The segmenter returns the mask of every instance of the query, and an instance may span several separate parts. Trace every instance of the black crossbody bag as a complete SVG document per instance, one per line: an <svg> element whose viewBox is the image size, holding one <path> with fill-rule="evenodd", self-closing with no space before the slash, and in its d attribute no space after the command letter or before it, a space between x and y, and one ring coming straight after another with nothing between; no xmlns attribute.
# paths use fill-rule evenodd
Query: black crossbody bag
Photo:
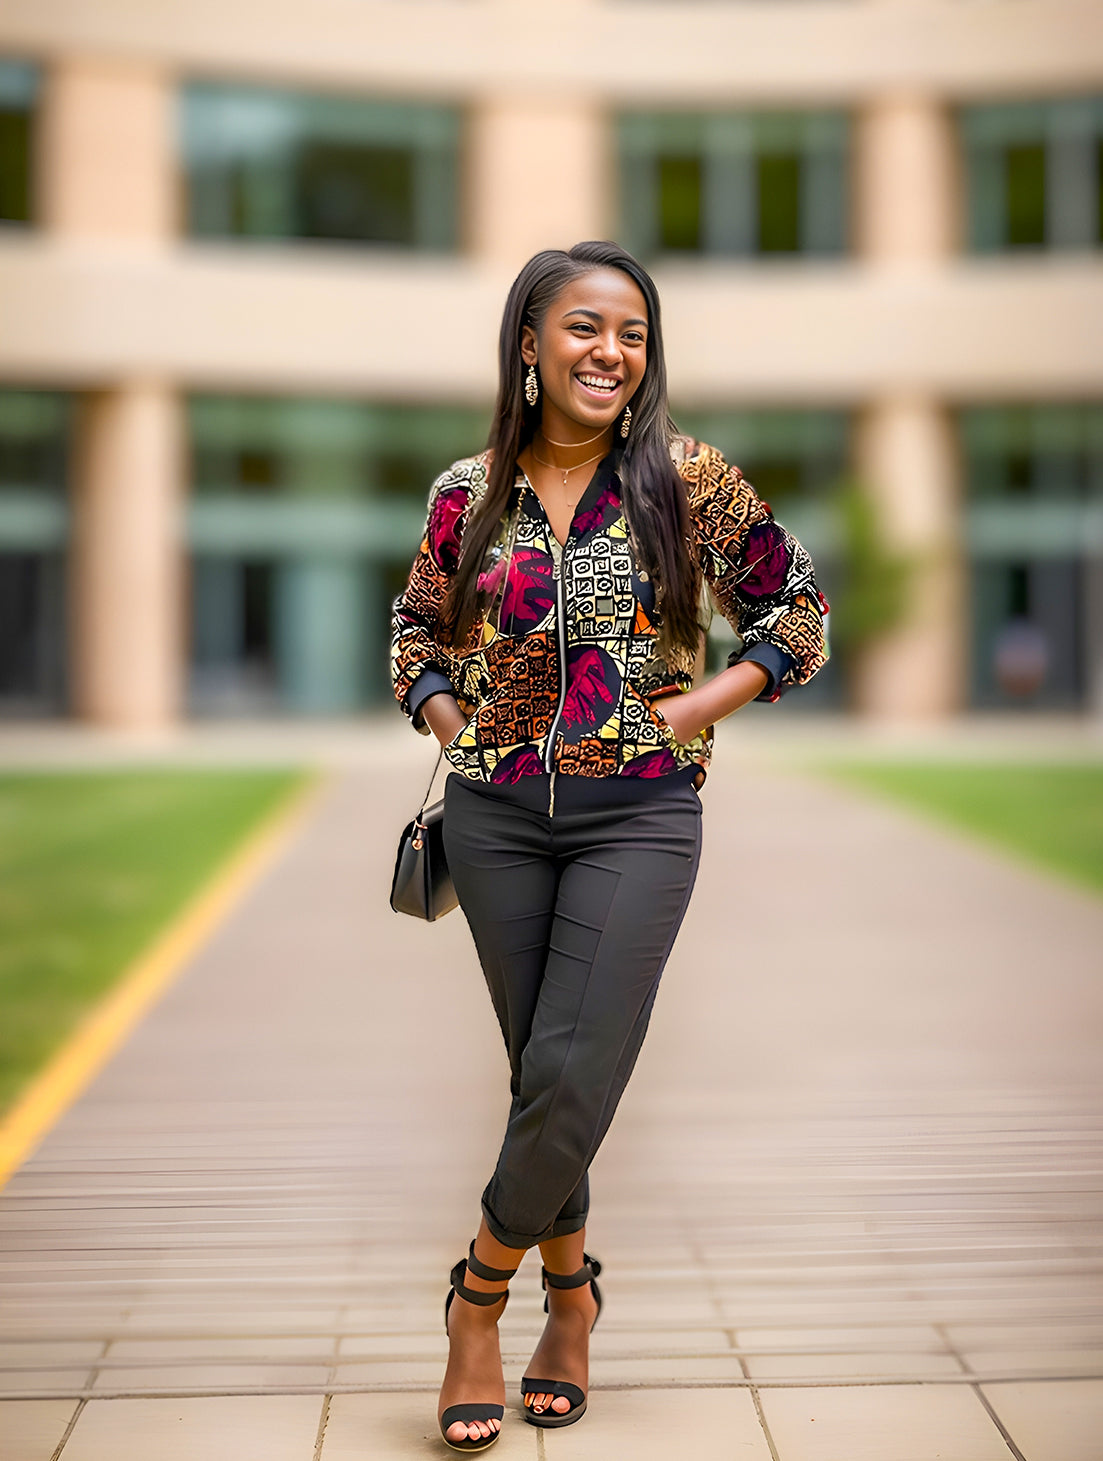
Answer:
<svg viewBox="0 0 1103 1461"><path fill-rule="evenodd" d="M443 799L428 806L428 799L444 754L442 746L418 815L405 829L400 838L390 899L391 909L433 922L458 905L458 901L447 865L443 841ZM504 552L505 564L487 614L491 617L501 600L511 564L518 525L522 493L513 504Z"/></svg>
<svg viewBox="0 0 1103 1461"><path fill-rule="evenodd" d="M443 841L443 798L428 806L428 799L443 757L443 747L437 760L418 814L406 827L400 836L390 897L392 910L433 922L458 905L458 900L448 868Z"/></svg>

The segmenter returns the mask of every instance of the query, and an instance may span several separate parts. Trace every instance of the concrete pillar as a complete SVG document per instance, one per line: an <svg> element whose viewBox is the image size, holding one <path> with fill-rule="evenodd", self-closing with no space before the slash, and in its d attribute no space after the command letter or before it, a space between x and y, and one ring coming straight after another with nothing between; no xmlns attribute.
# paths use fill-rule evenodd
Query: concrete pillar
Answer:
<svg viewBox="0 0 1103 1461"><path fill-rule="evenodd" d="M958 148L950 109L931 96L895 94L873 99L858 116L855 141L854 233L857 249L867 264L938 264L958 247L962 232Z"/></svg>
<svg viewBox="0 0 1103 1461"><path fill-rule="evenodd" d="M957 441L949 414L933 401L922 396L891 396L870 404L859 423L858 457L860 478L876 502L889 549L906 556L913 564L905 620L866 650L854 672L859 711L881 718L924 718L948 715L963 707L969 626L963 554Z"/></svg>
<svg viewBox="0 0 1103 1461"><path fill-rule="evenodd" d="M72 678L76 714L98 723L123 728L155 728L173 721L180 710L183 652L181 568L180 487L183 460L180 405L174 391L158 383L133 382L116 389L91 394L82 401L78 427L72 559Z"/></svg>
<svg viewBox="0 0 1103 1461"><path fill-rule="evenodd" d="M926 717L950 714L963 706L969 632L963 519L957 446L950 412L923 392L898 392L867 403L859 420L858 461L861 480L877 502L889 549L908 555L915 562L905 623L865 651L854 675L859 710L881 717ZM873 98L858 119L855 154L854 229L857 250L867 267L895 272L940 269L958 247L961 231L957 148L950 111L934 97L902 93Z"/></svg>
<svg viewBox="0 0 1103 1461"><path fill-rule="evenodd" d="M85 396L78 413L69 573L71 586L70 655L73 708L78 715L106 725L134 728L157 727L175 718L180 708L183 654L180 591L183 546L178 524L182 455L179 402L164 383L126 382ZM76 54L59 58L47 69L42 98L38 166L43 227L56 237L73 242L134 249L163 248L176 229L175 189L174 90L169 78L150 65Z"/></svg>
<svg viewBox="0 0 1103 1461"><path fill-rule="evenodd" d="M42 96L38 168L43 226L59 235L157 245L168 240L176 229L174 112L175 95L171 80L152 66L70 55L54 62L46 73Z"/></svg>
<svg viewBox="0 0 1103 1461"><path fill-rule="evenodd" d="M599 107L579 97L544 98L509 95L486 98L473 114L470 137L468 241L475 253L512 276L528 258L541 249L569 247L580 240L607 237L611 227L607 122Z"/></svg>

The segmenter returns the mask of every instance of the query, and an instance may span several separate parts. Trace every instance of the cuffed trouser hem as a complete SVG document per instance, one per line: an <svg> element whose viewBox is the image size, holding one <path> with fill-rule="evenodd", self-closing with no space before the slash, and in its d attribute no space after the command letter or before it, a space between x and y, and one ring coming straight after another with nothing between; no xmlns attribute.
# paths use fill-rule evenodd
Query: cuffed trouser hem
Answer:
<svg viewBox="0 0 1103 1461"><path fill-rule="evenodd" d="M587 1219L586 1215L558 1219L544 1232L538 1235L522 1234L503 1227L497 1220L484 1199L482 1203L482 1209L488 1228L495 1239L506 1247L526 1250L544 1242L569 1235L579 1231L585 1227Z"/></svg>

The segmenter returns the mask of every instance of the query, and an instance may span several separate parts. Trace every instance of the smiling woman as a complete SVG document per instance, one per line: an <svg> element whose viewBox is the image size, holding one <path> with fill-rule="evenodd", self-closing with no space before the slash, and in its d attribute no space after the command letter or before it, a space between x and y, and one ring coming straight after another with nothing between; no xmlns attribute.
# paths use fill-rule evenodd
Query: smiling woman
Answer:
<svg viewBox="0 0 1103 1461"><path fill-rule="evenodd" d="M540 1246L548 1322L522 1385L525 1421L543 1427L572 1425L587 1409L588 1335L601 1310L597 1262L585 1252L590 1167L641 1049L661 975L689 901L700 855L701 786L711 755L713 723L755 698L769 700L812 677L825 661L821 598L808 555L716 449L677 434L668 412L660 307L655 285L636 260L612 243L588 243L530 259L510 290L500 331L500 394L487 452L453 463L432 488L425 534L405 591L394 604L392 671L396 696L419 730L432 729L453 769L445 791L444 840L455 888L475 941L510 1060L512 1105L500 1156L482 1197L482 1224L466 1258L456 1265L446 1305L449 1360L437 1411L442 1434L453 1449L479 1451L497 1440L504 1413L504 1383L496 1333L509 1282L527 1248ZM744 641L727 668L704 685L692 683L704 628L699 610L705 587Z"/></svg>

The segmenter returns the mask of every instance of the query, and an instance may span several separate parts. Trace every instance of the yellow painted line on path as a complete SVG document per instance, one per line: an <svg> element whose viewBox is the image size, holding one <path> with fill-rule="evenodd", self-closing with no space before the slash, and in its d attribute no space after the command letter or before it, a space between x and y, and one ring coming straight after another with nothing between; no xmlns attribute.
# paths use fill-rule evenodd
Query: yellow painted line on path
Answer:
<svg viewBox="0 0 1103 1461"><path fill-rule="evenodd" d="M0 1188L29 1157L55 1123L79 1097L143 1017L296 836L316 800L323 779L316 776L290 794L229 857L169 925L121 976L118 982L86 1018L0 1123Z"/></svg>

